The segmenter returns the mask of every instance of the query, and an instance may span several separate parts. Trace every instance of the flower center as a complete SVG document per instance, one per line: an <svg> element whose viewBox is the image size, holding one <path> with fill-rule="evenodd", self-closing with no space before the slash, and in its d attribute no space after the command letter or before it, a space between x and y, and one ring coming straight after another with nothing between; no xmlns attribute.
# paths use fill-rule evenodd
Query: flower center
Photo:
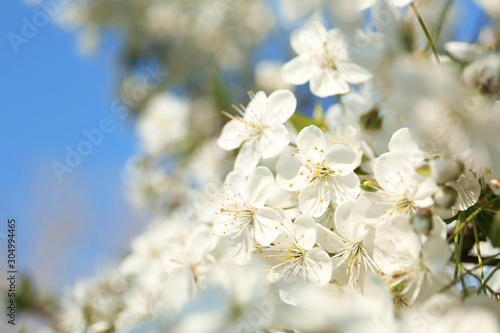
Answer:
<svg viewBox="0 0 500 333"><path fill-rule="evenodd" d="M404 214L413 214L418 206L413 202L413 200L406 195L403 195L398 201L397 199L395 206L393 207L393 211L397 211Z"/></svg>
<svg viewBox="0 0 500 333"><path fill-rule="evenodd" d="M313 180L324 180L331 174L335 173L333 169L332 171L324 162L319 162L315 164L313 174Z"/></svg>
<svg viewBox="0 0 500 333"><path fill-rule="evenodd" d="M320 66L324 68L330 68L334 70L337 70L337 65L336 67L335 59L328 49L328 46L326 41L324 41L320 59Z"/></svg>

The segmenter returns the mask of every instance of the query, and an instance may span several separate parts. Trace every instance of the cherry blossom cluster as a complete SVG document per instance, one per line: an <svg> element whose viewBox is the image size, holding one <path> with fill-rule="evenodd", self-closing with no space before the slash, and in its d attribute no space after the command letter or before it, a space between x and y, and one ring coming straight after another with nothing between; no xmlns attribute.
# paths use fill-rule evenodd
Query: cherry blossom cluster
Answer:
<svg viewBox="0 0 500 333"><path fill-rule="evenodd" d="M425 3L402 0L312 1L305 3L285 0L287 15L301 23L300 16L307 16L307 22L290 34L290 45L294 53L273 75L279 76L267 91L248 92L250 101L221 112L227 121L214 132L202 132L204 121L196 121L199 102L174 96L173 91L156 95L139 116L137 129L146 157L132 166L136 201L152 202L145 192L163 200L155 201L153 223L133 241L130 254L104 276L78 284L65 300L60 322L64 332L385 332L471 332L479 327L486 332L500 332L500 277L499 268L500 243L500 59L493 40L487 45L450 41L438 44L438 38L425 39L429 33L418 10ZM170 151L192 152L173 173L165 171L165 159ZM500 23L500 11L493 1L479 0L491 17ZM312 98L317 102L312 112L304 106ZM414 30L411 38L405 35L408 24ZM325 18L325 13L331 14L335 28ZM309 83L305 93L295 86Z"/></svg>

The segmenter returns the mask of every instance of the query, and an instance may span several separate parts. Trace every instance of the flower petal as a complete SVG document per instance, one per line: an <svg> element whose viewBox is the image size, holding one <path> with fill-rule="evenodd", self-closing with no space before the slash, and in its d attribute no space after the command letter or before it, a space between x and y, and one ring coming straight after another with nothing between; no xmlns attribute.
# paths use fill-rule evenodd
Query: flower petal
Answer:
<svg viewBox="0 0 500 333"><path fill-rule="evenodd" d="M267 207L261 207L256 212L254 221L255 227L255 241L265 246L269 245L270 243L274 241L280 232L278 227L282 221L282 218L279 213L275 210L271 208Z"/></svg>
<svg viewBox="0 0 500 333"><path fill-rule="evenodd" d="M352 84L359 84L367 81L373 76L370 72L364 68L354 63L350 62L340 62L337 64L337 68L340 74L341 78L348 82Z"/></svg>
<svg viewBox="0 0 500 333"><path fill-rule="evenodd" d="M299 193L299 204L300 210L304 213L309 214L314 217L318 217L322 215L327 209L329 205L330 201L330 197L329 190L323 186L323 182L317 181L314 183L310 183L312 184L307 186Z"/></svg>
<svg viewBox="0 0 500 333"><path fill-rule="evenodd" d="M245 109L244 120L247 122L253 122L261 120L267 108L268 100L266 94L262 91L258 91L249 103Z"/></svg>
<svg viewBox="0 0 500 333"><path fill-rule="evenodd" d="M248 228L241 233L227 242L227 254L233 257L237 264L243 264L247 263L250 259L252 251L253 241L251 232Z"/></svg>
<svg viewBox="0 0 500 333"><path fill-rule="evenodd" d="M348 173L353 171L356 165L356 153L348 146L344 144L340 143L336 143L331 145L327 148L325 160L328 166L335 171L344 174Z"/></svg>
<svg viewBox="0 0 500 333"><path fill-rule="evenodd" d="M323 24L317 21L313 21L305 25L303 28L302 28L293 32L291 36L291 47L297 54L301 54L308 53L312 52L314 48L318 47L322 47L327 38L327 33L326 29Z"/></svg>
<svg viewBox="0 0 500 333"><path fill-rule="evenodd" d="M255 169L259 162L261 157L260 146L259 142L253 138L252 140L248 140L244 142L236 158L235 162L234 167L242 171L244 175L248 175Z"/></svg>
<svg viewBox="0 0 500 333"><path fill-rule="evenodd" d="M306 253L305 268L307 280L317 285L322 286L327 284L330 280L332 276L332 265L331 260L328 254L323 250L319 248L314 248Z"/></svg>
<svg viewBox="0 0 500 333"><path fill-rule="evenodd" d="M316 223L313 218L309 215L305 214L301 214L296 218L294 222L295 236L297 242L305 249L312 249L316 242Z"/></svg>
<svg viewBox="0 0 500 333"><path fill-rule="evenodd" d="M276 179L279 185L286 190L295 191L303 189L309 182L306 175L307 169L303 164L301 159L298 155L294 155L286 154L281 157L278 161L276 165L277 175Z"/></svg>
<svg viewBox="0 0 500 333"><path fill-rule="evenodd" d="M329 187L334 189L334 198L332 198L333 202L337 205L343 202L356 199L360 192L360 182L358 177L355 173L351 173L344 176L336 177L329 177Z"/></svg>
<svg viewBox="0 0 500 333"><path fill-rule="evenodd" d="M265 129L259 141L262 155L262 158L265 159L270 158L276 156L289 144L290 140L290 136L288 131L285 126L280 124L281 125L274 126L270 128Z"/></svg>
<svg viewBox="0 0 500 333"><path fill-rule="evenodd" d="M269 96L268 101L267 111L263 119L264 123L268 126L282 124L288 120L292 116L295 111L297 105L297 101L295 96L292 92L288 90L282 89L274 92Z"/></svg>
<svg viewBox="0 0 500 333"><path fill-rule="evenodd" d="M223 130L222 128L221 134L217 141L217 145L222 149L229 151L240 147L243 141L248 138L248 134L245 134L246 130L241 121L236 119L233 119L224 125Z"/></svg>
<svg viewBox="0 0 500 333"><path fill-rule="evenodd" d="M435 235L428 238L422 249L422 255L426 266L434 273L438 273L442 272L443 268L447 264L450 257L450 253L447 242L439 236Z"/></svg>
<svg viewBox="0 0 500 333"><path fill-rule="evenodd" d="M289 61L283 65L281 72L283 79L286 83L296 85L300 85L304 84L310 80L317 67L309 56L303 55L299 55Z"/></svg>
<svg viewBox="0 0 500 333"><path fill-rule="evenodd" d="M365 224L361 216L358 215L356 209L355 201L349 201L341 204L336 208L335 213L335 231L341 236L345 239L353 243L359 242L365 238L367 231L365 228Z"/></svg>
<svg viewBox="0 0 500 333"><path fill-rule="evenodd" d="M310 80L310 89L313 94L319 97L325 97L348 93L350 91L350 87L348 83L344 80L336 70L329 68L324 68L315 72L312 76Z"/></svg>
<svg viewBox="0 0 500 333"><path fill-rule="evenodd" d="M340 236L328 229L321 225L317 224L316 226L317 230L317 241L320 246L325 250L333 254L335 251L344 247L344 242Z"/></svg>
<svg viewBox="0 0 500 333"><path fill-rule="evenodd" d="M232 171L226 176L225 181L225 187L224 191L225 191L227 195L238 194L246 200L248 200L246 188L246 178L240 170L237 169Z"/></svg>
<svg viewBox="0 0 500 333"><path fill-rule="evenodd" d="M250 174L246 183L247 196L247 200L255 207L260 207L264 205L272 191L274 190L274 184L275 186L274 178L271 172L267 167L259 166Z"/></svg>
<svg viewBox="0 0 500 333"><path fill-rule="evenodd" d="M299 148L299 152L312 159L313 162L322 162L324 159L324 152L326 149L326 141L323 133L317 126L311 125L301 130L297 137L297 147Z"/></svg>

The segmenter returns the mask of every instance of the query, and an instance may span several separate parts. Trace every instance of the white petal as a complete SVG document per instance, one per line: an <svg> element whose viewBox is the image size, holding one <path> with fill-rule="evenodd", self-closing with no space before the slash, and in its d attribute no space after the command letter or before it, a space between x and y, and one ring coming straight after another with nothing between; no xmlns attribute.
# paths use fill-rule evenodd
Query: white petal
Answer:
<svg viewBox="0 0 500 333"><path fill-rule="evenodd" d="M374 162L373 170L377 181L381 188L389 192L401 194L406 192L407 187L404 181L411 179L416 173L414 167L405 154L399 153L384 153L378 158Z"/></svg>
<svg viewBox="0 0 500 333"><path fill-rule="evenodd" d="M326 141L323 133L317 126L311 125L301 130L297 137L297 147L299 148L299 152L312 159L313 162L322 162L324 159L324 152L326 149Z"/></svg>
<svg viewBox="0 0 500 333"><path fill-rule="evenodd" d="M393 134L389 143L388 148L390 152L395 152L404 153L411 156L413 155L420 156L423 160L427 154L420 147L418 143L420 141L417 137L416 130L405 127L400 129Z"/></svg>
<svg viewBox="0 0 500 333"><path fill-rule="evenodd" d="M367 81L373 76L369 71L358 65L350 62L341 62L337 64L337 68L339 72L341 77L348 82L354 84L359 84Z"/></svg>
<svg viewBox="0 0 500 333"><path fill-rule="evenodd" d="M254 221L255 227L255 241L265 246L269 245L270 243L274 241L280 232L278 227L282 221L282 218L279 213L275 210L271 208L267 207L262 207L257 210Z"/></svg>
<svg viewBox="0 0 500 333"><path fill-rule="evenodd" d="M314 48L322 47L324 41L326 41L327 35L326 27L318 21L314 21L307 24L302 28L293 32L291 36L291 45L293 50L298 54L310 53L314 51Z"/></svg>
<svg viewBox="0 0 500 333"><path fill-rule="evenodd" d="M357 242L363 239L363 235L367 233L364 230L364 224L361 218L357 214L354 208L355 201L349 201L341 204L336 208L335 213L335 231L345 239L351 242Z"/></svg>
<svg viewBox="0 0 500 333"><path fill-rule="evenodd" d="M314 248L306 253L305 269L306 271L307 280L317 285L321 286L326 285L330 281L332 274L332 265L331 260L328 254L323 250L319 248Z"/></svg>
<svg viewBox="0 0 500 333"><path fill-rule="evenodd" d="M191 259L195 263L200 263L205 256L209 253L211 248L213 244L213 238L209 237L210 233L208 233L206 228L202 227L197 227L190 235L187 241L187 248L190 249L189 255Z"/></svg>
<svg viewBox="0 0 500 333"><path fill-rule="evenodd" d="M459 60L467 62L471 62L481 55L485 55L486 53L483 48L479 45L475 44L471 44L463 42L457 42L449 42L444 45L444 47L451 55Z"/></svg>
<svg viewBox="0 0 500 333"><path fill-rule="evenodd" d="M224 125L223 130L222 128L221 134L217 141L218 146L222 149L229 151L240 147L243 141L248 138L248 134L245 135L246 131L240 120L233 119Z"/></svg>
<svg viewBox="0 0 500 333"><path fill-rule="evenodd" d="M358 177L355 173L351 173L344 176L338 177L329 177L329 187L334 190L334 198L332 198L335 204L338 205L343 202L356 199L360 192L360 181Z"/></svg>
<svg viewBox="0 0 500 333"><path fill-rule="evenodd" d="M402 271L411 266L418 259L421 252L421 242L419 236L414 232L410 222L410 217L405 215L393 215L390 219L378 225L375 234L375 244L374 259L384 273L392 275Z"/></svg>
<svg viewBox="0 0 500 333"><path fill-rule="evenodd" d="M366 218L371 220L375 220L379 218L385 214L389 212L393 205L392 198L393 198L392 194L381 190L375 193L367 192L360 195L356 200L356 209L359 214ZM381 198L384 200L379 200Z"/></svg>
<svg viewBox="0 0 500 333"><path fill-rule="evenodd" d="M328 229L321 225L317 224L317 241L320 246L325 250L333 254L335 251L344 247L344 242L340 236Z"/></svg>
<svg viewBox="0 0 500 333"><path fill-rule="evenodd" d="M300 192L299 197L299 204L300 210L304 213L312 215L314 217L318 217L322 215L327 209L329 205L330 201L330 197L328 188L323 188L323 182L316 181L307 186Z"/></svg>
<svg viewBox="0 0 500 333"><path fill-rule="evenodd" d="M260 146L257 140L251 139L253 140L247 140L242 146L235 161L235 169L238 169L242 171L244 175L248 175L255 169L259 162L261 157Z"/></svg>
<svg viewBox="0 0 500 333"><path fill-rule="evenodd" d="M281 280L279 286L279 294L282 301L287 304L292 305L298 305L301 301L299 294L296 290L300 290L299 286L300 287L304 285L304 281L297 277L292 278L286 278Z"/></svg>
<svg viewBox="0 0 500 333"><path fill-rule="evenodd" d="M268 126L282 124L288 120L292 115L295 111L297 105L297 101L295 96L292 92L288 90L282 89L274 92L269 96L268 101L268 105L266 114L263 119L264 123Z"/></svg>
<svg viewBox="0 0 500 333"><path fill-rule="evenodd" d="M276 156L289 144L290 140L289 133L285 126L280 124L264 130L260 139L260 146L263 160L269 158Z"/></svg>
<svg viewBox="0 0 500 333"><path fill-rule="evenodd" d="M340 76L338 72L330 68L325 68L319 70L314 73L310 80L310 89L313 94L319 97L325 97L348 93L350 90L349 84Z"/></svg>
<svg viewBox="0 0 500 333"><path fill-rule="evenodd" d="M252 243L253 238L251 232L247 229L241 233L236 237L230 239L227 243L227 255L234 257L235 261L239 264L243 264L247 263L250 259L252 251L253 241Z"/></svg>
<svg viewBox="0 0 500 333"><path fill-rule="evenodd" d="M258 91L245 109L244 120L250 122L260 121L262 118L267 108L268 100L266 94L262 91Z"/></svg>
<svg viewBox="0 0 500 333"><path fill-rule="evenodd" d="M465 210L474 205L478 201L481 191L481 187L478 181L472 172L466 169L461 175L457 181L450 182L450 185L457 191L458 195L457 202L452 207L461 211Z"/></svg>
<svg viewBox="0 0 500 333"><path fill-rule="evenodd" d="M434 273L438 273L442 272L443 268L447 263L450 257L450 252L448 247L448 243L443 239L437 235L429 237L423 247L422 252L424 262L427 267Z"/></svg>
<svg viewBox="0 0 500 333"><path fill-rule="evenodd" d="M446 227L446 223L438 216L434 213L432 219L433 225L431 233L433 235L434 235L438 236L443 239L446 239L447 233Z"/></svg>
<svg viewBox="0 0 500 333"><path fill-rule="evenodd" d="M348 146L344 144L340 143L336 143L331 145L327 148L325 161L329 167L337 172L342 172L343 174L351 172L354 170L356 162L356 153Z"/></svg>
<svg viewBox="0 0 500 333"><path fill-rule="evenodd" d="M295 237L298 243L305 249L309 249L313 248L313 247L316 242L316 223L310 215L305 214L301 214L294 220Z"/></svg>
<svg viewBox="0 0 500 333"><path fill-rule="evenodd" d="M227 175L225 179L225 185L226 187L225 191L227 195L238 194L247 200L246 182L246 178L240 170L234 170Z"/></svg>
<svg viewBox="0 0 500 333"><path fill-rule="evenodd" d="M247 195L247 200L251 203L253 207L259 207L263 206L274 189L275 184L274 182L274 178L271 172L267 167L259 166L250 174L246 183Z"/></svg>
<svg viewBox="0 0 500 333"><path fill-rule="evenodd" d="M282 156L278 161L276 165L277 175L276 179L279 185L286 190L293 191L301 190L303 188L310 182L306 177L306 173L308 171L303 164L301 158L297 155L292 156L288 154Z"/></svg>
<svg viewBox="0 0 500 333"><path fill-rule="evenodd" d="M281 72L283 79L286 83L296 85L300 85L304 84L310 80L312 76L312 74L316 71L317 67L313 61L309 56L305 55L299 55L289 61L283 65Z"/></svg>
<svg viewBox="0 0 500 333"><path fill-rule="evenodd" d="M403 7L408 5L414 0L391 0L392 4L396 7Z"/></svg>

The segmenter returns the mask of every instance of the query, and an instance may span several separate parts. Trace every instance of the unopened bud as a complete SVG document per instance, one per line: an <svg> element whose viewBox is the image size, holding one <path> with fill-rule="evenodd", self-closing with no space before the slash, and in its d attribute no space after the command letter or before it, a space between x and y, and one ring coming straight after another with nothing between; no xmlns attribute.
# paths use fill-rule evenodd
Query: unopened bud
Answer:
<svg viewBox="0 0 500 333"><path fill-rule="evenodd" d="M457 199L458 195L457 191L452 187L450 186L442 186L438 191L433 194L433 198L437 206L443 208L451 208L455 203Z"/></svg>
<svg viewBox="0 0 500 333"><path fill-rule="evenodd" d="M431 210L427 208L419 208L411 219L411 222L415 231L420 234L429 235L432 230L433 226L433 215Z"/></svg>
<svg viewBox="0 0 500 333"><path fill-rule="evenodd" d="M497 292L493 293L491 297L493 299L491 300L500 301L500 293L495 293Z"/></svg>
<svg viewBox="0 0 500 333"><path fill-rule="evenodd" d="M378 130L381 128L383 120L382 116L380 114L380 110L376 107L374 107L374 108L360 117L360 122L362 127L366 130Z"/></svg>
<svg viewBox="0 0 500 333"><path fill-rule="evenodd" d="M431 163L430 164L432 175L437 184L443 184L450 181L456 181L460 176L463 171L463 165L461 162L447 159L440 160L436 160Z"/></svg>
<svg viewBox="0 0 500 333"><path fill-rule="evenodd" d="M381 188L380 187L376 180L371 178L361 178L360 182L360 186L362 190L369 192L374 192Z"/></svg>

